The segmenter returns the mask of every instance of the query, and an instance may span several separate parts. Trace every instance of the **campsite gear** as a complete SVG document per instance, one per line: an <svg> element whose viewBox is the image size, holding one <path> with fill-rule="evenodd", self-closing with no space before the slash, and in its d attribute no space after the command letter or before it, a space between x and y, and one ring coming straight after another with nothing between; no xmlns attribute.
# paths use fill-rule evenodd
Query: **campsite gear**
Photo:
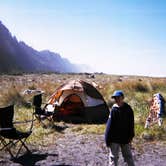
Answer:
<svg viewBox="0 0 166 166"><path fill-rule="evenodd" d="M34 112L36 119L40 120L38 121L42 123L43 127L47 126L46 125L43 121L43 120L48 119L46 120L52 121L52 116L54 112L52 111L53 112L48 112L40 106L42 106L42 93L38 94L33 97L33 103L32 103L34 110Z"/></svg>
<svg viewBox="0 0 166 166"><path fill-rule="evenodd" d="M109 113L109 109L103 97L97 89L92 85L82 80L72 80L62 85L58 88L57 89L50 98L45 106L45 110L48 111L54 111L53 118L56 120L62 120L70 122L76 122L97 123L105 123L107 120Z"/></svg>
<svg viewBox="0 0 166 166"><path fill-rule="evenodd" d="M28 121L18 122L13 122L14 112L14 105L11 105L7 107L0 108L0 142L3 146L0 150L4 150L8 151L12 158L17 158L20 153L20 152L23 146L27 151L27 152L31 152L30 151L26 145L25 143L28 137L31 135L33 126L33 118L32 116L32 120ZM20 131L15 128L17 127L14 127L14 124L19 124L26 123L30 122L31 122L31 124L29 130L25 132ZM13 151L12 151L12 147L14 151L18 150L17 151L15 155ZM18 149L16 148L19 147Z"/></svg>
<svg viewBox="0 0 166 166"><path fill-rule="evenodd" d="M150 111L145 123L145 128L147 128L151 125L158 123L159 126L161 126L163 121L163 117L165 113L165 100L161 94L159 93L155 93L157 94L154 94L152 99L150 103Z"/></svg>

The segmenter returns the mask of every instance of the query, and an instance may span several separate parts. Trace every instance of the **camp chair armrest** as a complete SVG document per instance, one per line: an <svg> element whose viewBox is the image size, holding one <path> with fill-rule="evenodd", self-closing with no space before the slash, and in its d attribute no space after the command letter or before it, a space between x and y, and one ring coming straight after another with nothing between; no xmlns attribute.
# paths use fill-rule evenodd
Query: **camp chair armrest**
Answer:
<svg viewBox="0 0 166 166"><path fill-rule="evenodd" d="M6 107L0 108L0 144L1 146L0 151L3 150L8 151L10 155L13 159L18 157L21 152L22 147L24 147L27 152L31 152L30 151L26 145L25 143L27 138L31 135L32 131L33 123L33 118L34 116L32 114L32 118L31 120L25 119L21 121L18 119L13 119L14 115L14 105L11 105ZM28 126L29 130L24 132L22 131L17 130L14 124L21 123L28 123L26 122L31 122L31 125ZM16 148L16 144L17 146L19 148ZM26 117L29 118L29 117L30 116ZM21 128L21 125L20 126ZM15 153L17 154L14 154Z"/></svg>
<svg viewBox="0 0 166 166"><path fill-rule="evenodd" d="M4 131L11 130L14 128L0 128L0 131Z"/></svg>
<svg viewBox="0 0 166 166"><path fill-rule="evenodd" d="M24 121L17 121L13 122L13 124L17 124L28 123L35 121L36 120L28 120Z"/></svg>

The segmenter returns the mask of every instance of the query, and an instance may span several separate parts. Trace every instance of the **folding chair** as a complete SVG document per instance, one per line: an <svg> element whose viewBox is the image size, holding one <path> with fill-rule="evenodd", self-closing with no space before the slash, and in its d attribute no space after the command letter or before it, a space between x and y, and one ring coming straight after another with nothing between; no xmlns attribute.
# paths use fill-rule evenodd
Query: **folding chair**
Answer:
<svg viewBox="0 0 166 166"><path fill-rule="evenodd" d="M41 104L42 106L42 94L38 94L34 96L33 99L34 113L36 117L43 126L46 127L46 125L43 121L46 119L50 122L52 122L53 118L52 117L54 113L55 112L49 112L45 110L45 108L42 109Z"/></svg>
<svg viewBox="0 0 166 166"><path fill-rule="evenodd" d="M32 103L34 107L35 111L34 110L35 115L41 116L40 115L44 114L44 112L41 107L42 103L42 94L37 94L39 95L35 95L33 98L33 103Z"/></svg>
<svg viewBox="0 0 166 166"><path fill-rule="evenodd" d="M14 127L13 116L14 118L14 105L10 105L10 106L2 108L0 108L0 141L1 147L0 149L1 151L4 150L8 151L10 155L13 159L18 157L21 151L22 147L24 147L28 153L30 151L26 145L25 143L27 138L31 135L32 131L33 123L33 119L29 130L30 131L24 132L20 131L15 128L17 127ZM18 124L21 124L23 122L18 122ZM15 153L17 154L14 154Z"/></svg>

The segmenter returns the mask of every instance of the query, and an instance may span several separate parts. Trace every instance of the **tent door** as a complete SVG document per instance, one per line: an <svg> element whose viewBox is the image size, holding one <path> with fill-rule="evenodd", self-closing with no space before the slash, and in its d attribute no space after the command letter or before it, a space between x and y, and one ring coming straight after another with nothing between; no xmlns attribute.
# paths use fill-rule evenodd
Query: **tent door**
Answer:
<svg viewBox="0 0 166 166"><path fill-rule="evenodd" d="M80 97L81 96L79 96L76 94L72 94L68 96L64 99L64 100L61 105L61 111L60 111L62 115L82 115L82 114L84 110L84 104Z"/></svg>

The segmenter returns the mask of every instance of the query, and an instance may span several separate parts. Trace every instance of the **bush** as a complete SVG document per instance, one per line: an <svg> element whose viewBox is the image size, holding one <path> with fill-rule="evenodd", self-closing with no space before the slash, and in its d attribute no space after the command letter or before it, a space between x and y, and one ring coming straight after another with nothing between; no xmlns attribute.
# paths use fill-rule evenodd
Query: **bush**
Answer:
<svg viewBox="0 0 166 166"><path fill-rule="evenodd" d="M1 101L1 104L6 105L14 104L21 105L26 105L27 103L23 96L22 97L16 88L9 88L11 89L7 89L9 90L3 94L3 97Z"/></svg>

